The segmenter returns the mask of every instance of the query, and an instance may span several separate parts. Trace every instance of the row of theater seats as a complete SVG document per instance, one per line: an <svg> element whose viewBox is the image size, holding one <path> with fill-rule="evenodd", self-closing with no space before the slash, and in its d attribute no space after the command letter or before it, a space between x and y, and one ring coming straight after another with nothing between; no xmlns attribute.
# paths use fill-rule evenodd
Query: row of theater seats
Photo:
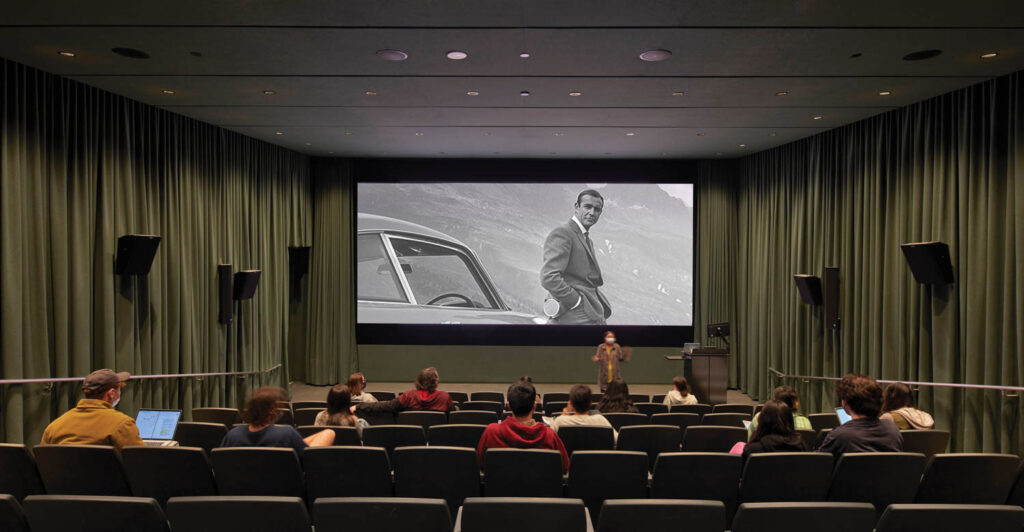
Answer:
<svg viewBox="0 0 1024 532"><path fill-rule="evenodd" d="M707 499L721 501L730 517L738 504L748 502L799 502L820 501L872 503L880 513L890 504L1024 504L1024 483L1018 456L1002 454L940 454L929 460L919 453L863 453L843 455L836 461L826 453L773 453L752 455L745 463L739 455L724 453L666 453L658 456L650 475L647 454L627 451L575 451L567 476L563 477L560 453L545 450L489 449L482 477L475 450L457 447L399 447L390 454L376 447L326 447L305 449L300 455L290 448L217 448L208 456L202 449L175 447L128 447L119 456L112 448L100 446L36 446L32 456L25 448L8 444L1 455L0 491L21 498L35 494L133 496L151 497L163 506L171 497L219 495L300 497L310 502L327 497L387 496L443 498L455 509L468 497L567 497L583 499L596 517L605 498Z"/></svg>
<svg viewBox="0 0 1024 532"><path fill-rule="evenodd" d="M593 519L580 499L512 498L468 498L458 510L454 521L445 500L425 498L329 498L316 500L308 509L301 499L292 497L177 497L170 500L164 511L153 499L130 497L33 496L23 500L23 506L10 496L0 495L0 524L6 532L103 532L114 530L141 532L221 532L239 530L250 532L333 532L356 530L380 532L580 532L620 532L682 530L689 532L724 532L729 526L724 506L720 502L701 500L617 500L604 502L599 518ZM897 504L889 506L878 520L873 506L861 503L748 503L741 505L731 524L732 532L797 532L827 530L834 532L904 532L909 531L954 532L982 526L988 532L1019 532L1024 526L1024 507L999 505L931 505Z"/></svg>

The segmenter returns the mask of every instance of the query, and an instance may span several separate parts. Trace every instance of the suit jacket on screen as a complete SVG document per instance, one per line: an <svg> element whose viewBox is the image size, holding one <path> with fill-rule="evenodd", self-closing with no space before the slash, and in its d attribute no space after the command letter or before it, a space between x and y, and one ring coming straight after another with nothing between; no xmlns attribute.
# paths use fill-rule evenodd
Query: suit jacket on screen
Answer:
<svg viewBox="0 0 1024 532"><path fill-rule="evenodd" d="M611 314L611 306L598 288L603 285L603 278L593 249L587 245L586 238L575 221L571 220L564 225L556 227L547 237L544 244L544 262L541 272L541 284L561 305L563 312L574 306L581 295L583 299L582 303L586 313L596 320L607 319Z"/></svg>

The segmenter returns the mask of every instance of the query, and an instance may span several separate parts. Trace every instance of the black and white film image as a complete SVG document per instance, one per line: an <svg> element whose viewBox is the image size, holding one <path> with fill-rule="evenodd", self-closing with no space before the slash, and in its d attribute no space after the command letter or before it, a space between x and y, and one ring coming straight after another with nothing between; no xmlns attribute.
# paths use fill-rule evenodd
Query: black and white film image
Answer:
<svg viewBox="0 0 1024 532"><path fill-rule="evenodd" d="M675 326L693 325L693 184L465 183L388 183L362 182L357 189L357 310L359 323L446 324L555 324Z"/></svg>

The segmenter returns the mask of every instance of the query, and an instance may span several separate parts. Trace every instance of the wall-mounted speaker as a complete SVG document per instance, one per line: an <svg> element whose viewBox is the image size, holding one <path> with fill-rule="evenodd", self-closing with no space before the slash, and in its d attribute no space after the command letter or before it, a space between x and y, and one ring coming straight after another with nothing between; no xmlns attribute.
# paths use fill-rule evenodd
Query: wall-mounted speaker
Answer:
<svg viewBox="0 0 1024 532"><path fill-rule="evenodd" d="M130 234L118 238L115 266L115 275L145 275L149 273L158 247L161 240L161 236Z"/></svg>
<svg viewBox="0 0 1024 532"><path fill-rule="evenodd" d="M805 274L795 274L793 277L803 303L811 305L822 305L822 286L820 277Z"/></svg>
<svg viewBox="0 0 1024 532"><path fill-rule="evenodd" d="M949 284L954 282L954 275L948 245L942 242L932 241L934 242L909 243L901 244L901 249L917 282L925 284Z"/></svg>
<svg viewBox="0 0 1024 532"><path fill-rule="evenodd" d="M299 299L301 288L301 279L309 272L310 256L311 247L307 246L291 246L288 248L289 254L289 274L291 282L291 291L293 299Z"/></svg>
<svg viewBox="0 0 1024 532"><path fill-rule="evenodd" d="M824 321L827 326L834 327L838 327L839 323L839 289L840 285L839 274L839 269L835 267L825 267L823 273L822 281L824 312Z"/></svg>
<svg viewBox="0 0 1024 532"><path fill-rule="evenodd" d="M217 268L218 290L219 314L219 323L226 324L231 323L233 319L233 306L232 265L228 264L220 264Z"/></svg>
<svg viewBox="0 0 1024 532"><path fill-rule="evenodd" d="M234 274L234 287L233 296L235 300L241 300L250 299L254 296L258 283L261 274L261 270L242 270Z"/></svg>

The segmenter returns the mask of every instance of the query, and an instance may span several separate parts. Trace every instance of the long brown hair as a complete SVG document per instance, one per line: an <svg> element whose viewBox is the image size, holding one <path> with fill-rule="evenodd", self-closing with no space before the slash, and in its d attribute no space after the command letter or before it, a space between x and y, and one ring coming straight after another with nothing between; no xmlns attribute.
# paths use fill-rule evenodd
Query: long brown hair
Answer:
<svg viewBox="0 0 1024 532"><path fill-rule="evenodd" d="M287 394L282 388L270 386L264 386L254 391L251 395L246 403L245 408L242 414L243 420L247 423L254 426L262 426L269 425L277 421L279 416L278 403L283 401L287 401Z"/></svg>
<svg viewBox="0 0 1024 532"><path fill-rule="evenodd" d="M906 384L900 382L896 382L888 385L883 392L882 413L891 412L906 407L914 407L914 402L911 388Z"/></svg>
<svg viewBox="0 0 1024 532"><path fill-rule="evenodd" d="M439 381L439 377L437 369L434 366L422 369L416 379L416 389L431 392L436 391Z"/></svg>
<svg viewBox="0 0 1024 532"><path fill-rule="evenodd" d="M792 410L786 403L774 399L766 402L759 414L757 427L750 441L753 442L759 441L766 436L771 435L776 435L788 438L796 436L795 427Z"/></svg>
<svg viewBox="0 0 1024 532"><path fill-rule="evenodd" d="M350 375L348 380L347 385L349 392L353 395L358 395L362 394L364 389L363 384L365 381L365 376L361 373L357 372Z"/></svg>

